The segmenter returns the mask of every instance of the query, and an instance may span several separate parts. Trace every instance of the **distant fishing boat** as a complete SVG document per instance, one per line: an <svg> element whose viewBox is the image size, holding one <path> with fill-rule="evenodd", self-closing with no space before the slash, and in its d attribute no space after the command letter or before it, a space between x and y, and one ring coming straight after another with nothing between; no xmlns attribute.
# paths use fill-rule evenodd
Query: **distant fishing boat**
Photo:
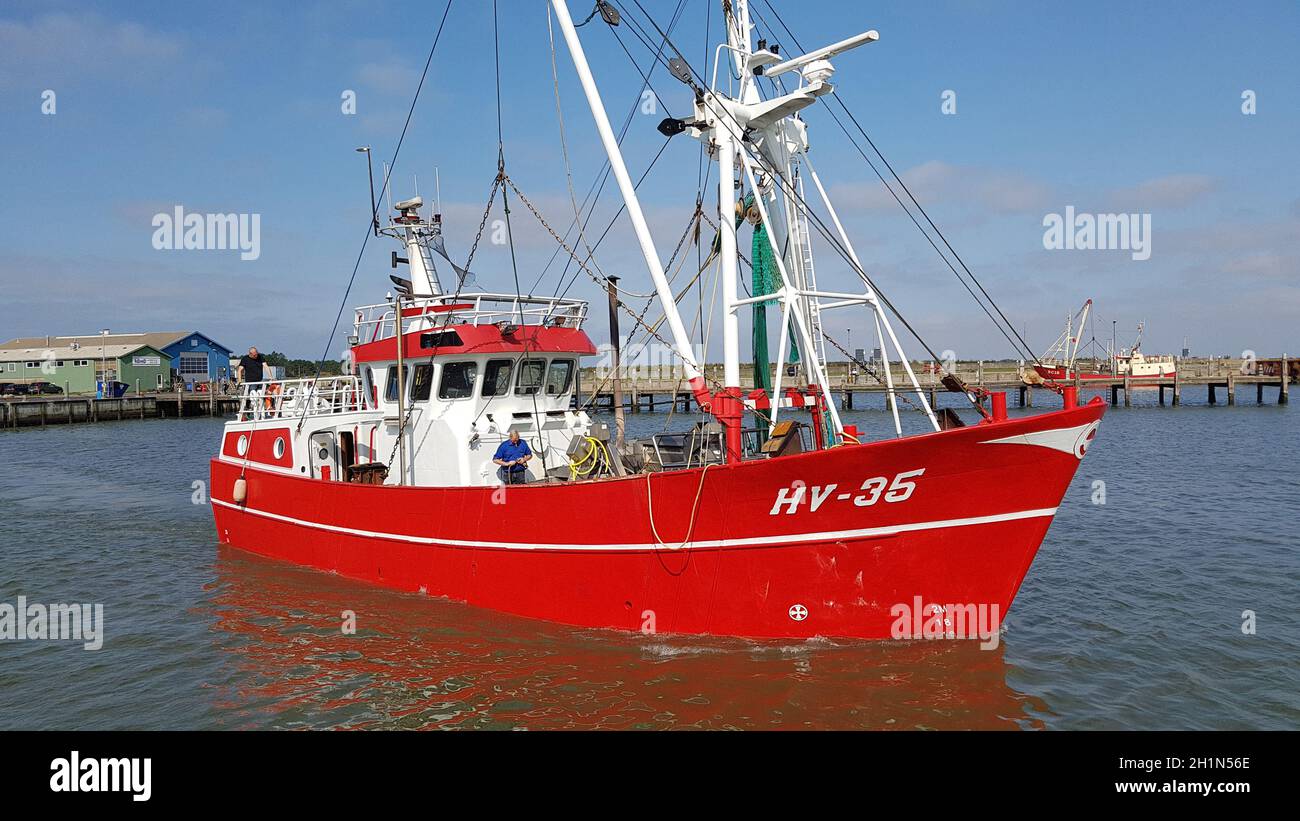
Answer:
<svg viewBox="0 0 1300 821"><path fill-rule="evenodd" d="M1139 323L1134 344L1130 349L1116 351L1114 338L1106 351L1105 361L1095 358L1085 364L1079 356L1080 342L1093 302L1089 298L1077 313L1067 317L1065 330L1033 367L1037 374L1045 380L1062 383L1071 382L1077 377L1080 381L1124 379L1127 375L1131 379L1173 377L1177 366L1174 357L1169 355L1144 355L1141 350L1141 340L1145 322Z"/></svg>
<svg viewBox="0 0 1300 821"><path fill-rule="evenodd" d="M425 219L420 197L400 202L381 232L403 243L410 276L387 301L355 309L349 375L244 386L240 416L227 423L210 474L217 538L243 550L394 588L571 625L674 633L803 638L814 636L889 638L898 606L918 601L987 606L1006 613L1098 428L1105 404L1077 405L1072 387L1063 390L1063 409L1009 418L1004 394L981 394L950 374L943 381L979 412L975 424L932 407L891 325L891 307L864 272L808 155L807 125L798 113L832 90L833 56L879 39L875 30L790 58L760 39L755 48L746 0L723 0L727 39L717 50L725 77L709 82L677 56L669 69L695 91L691 116L659 124L666 136L685 132L704 143L718 170L715 251L721 302L722 382L710 385L696 354L566 4L552 3L664 316L666 338L704 418L685 431L629 440L589 416L578 400L579 364L598 351L585 330L588 303L563 296L477 291L465 268L454 266L455 290L441 285L431 250L446 259L440 215ZM893 434L872 442L841 419L828 382L821 312L861 308L877 334L892 402ZM739 313L780 306L775 385L741 386ZM863 281L863 290L840 294L817 288L808 238L811 222ZM741 296L735 213L754 224L754 266L764 266L772 287ZM502 485L493 455L514 431L536 455L525 467L528 484ZM904 436L898 409L912 394L929 430ZM804 199L805 181L835 225L829 230ZM502 163L493 191L516 191ZM902 364L908 384L895 386L889 360ZM597 8L611 27L619 17L603 2ZM766 325L754 348L767 355ZM765 357L754 379L769 380Z"/></svg>

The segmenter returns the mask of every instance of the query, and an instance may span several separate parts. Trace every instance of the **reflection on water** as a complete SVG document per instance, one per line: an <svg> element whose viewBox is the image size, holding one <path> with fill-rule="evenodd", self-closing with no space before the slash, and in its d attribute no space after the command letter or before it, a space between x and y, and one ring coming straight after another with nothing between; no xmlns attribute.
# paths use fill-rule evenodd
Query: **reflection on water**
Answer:
<svg viewBox="0 0 1300 821"><path fill-rule="evenodd" d="M1295 454L1300 446L1295 406L1156 408L1154 396L1134 396L1135 407L1110 411L1008 616L998 649L982 651L978 642L790 643L636 635L553 626L420 596L404 595L217 547L207 501L192 503L220 434L220 419L156 420L0 431L0 601L95 602L104 604L105 647L90 653L71 643L0 641L0 729L127 729L355 727L620 728L1294 728L1300 725L1300 491ZM843 414L867 431L889 426L888 415L878 407ZM637 414L627 420L634 436L663 429L665 414ZM340 631L344 610L357 613L357 635ZM1245 609L1258 614L1257 634L1240 631ZM1105 505L1093 504L1098 480L1106 485Z"/></svg>
<svg viewBox="0 0 1300 821"><path fill-rule="evenodd" d="M1029 713L1046 711L1046 705L1008 687L1003 650L981 651L977 642L835 643L824 641L789 643L637 635L569 628L499 614L428 597L398 594L221 548L209 604L214 613L212 640L223 656L230 684L217 688L213 704L223 726L252 727L643 729L696 728L985 728L1041 727ZM344 610L356 613L356 635L346 635L341 628Z"/></svg>

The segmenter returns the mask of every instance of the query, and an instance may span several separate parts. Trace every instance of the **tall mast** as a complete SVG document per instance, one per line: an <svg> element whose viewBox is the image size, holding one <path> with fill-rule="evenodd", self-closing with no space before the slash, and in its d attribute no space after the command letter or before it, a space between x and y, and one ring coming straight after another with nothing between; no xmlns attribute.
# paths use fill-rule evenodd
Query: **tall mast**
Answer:
<svg viewBox="0 0 1300 821"><path fill-rule="evenodd" d="M720 272L724 305L723 324L724 388L738 388L740 384L739 365L739 329L737 280L739 275L735 209L735 170L737 150L736 141L726 124L716 130L715 140L719 165L719 196Z"/></svg>
<svg viewBox="0 0 1300 821"><path fill-rule="evenodd" d="M737 308L775 298L782 306L782 343L778 353L778 372L770 420L773 425L780 408L781 369L787 336L794 333L811 382L817 383L828 402L827 409L833 442L842 428L824 363L819 316L822 308L869 304L876 310L874 294L846 295L819 291L811 280L811 258L803 238L797 235L806 207L792 163L795 156L806 159L807 139L805 125L793 116L833 89L828 81L835 70L828 58L878 39L876 31L868 31L801 56L785 58L765 43L753 50L747 0L723 0L727 42L718 48L710 89L697 96L693 120L681 123L689 134L707 144L719 159L720 275L723 279L725 388L739 396ZM775 293L734 299L737 276L734 222L735 193L732 181L737 167L743 172L761 217L783 286ZM785 93L778 83L777 96L764 99L756 85L759 74L771 77L793 71L798 72L797 88Z"/></svg>
<svg viewBox="0 0 1300 821"><path fill-rule="evenodd" d="M655 247L632 181L627 169L565 0L551 0L569 50L623 199L672 335L676 351L683 361L685 373L698 403L710 407L712 401L691 347L690 339L680 316L672 290ZM731 216L723 214L723 223Z"/></svg>
<svg viewBox="0 0 1300 821"><path fill-rule="evenodd" d="M713 133L719 165L720 274L723 298L723 326L724 388L740 388L738 279L739 273L735 212L736 204L735 180L738 151L745 150L738 143L742 136L732 131L732 118L724 116ZM758 95L752 74L746 70L751 51L749 18L746 0L731 4L723 0L724 21L733 65L740 84L737 94L742 102L758 102Z"/></svg>

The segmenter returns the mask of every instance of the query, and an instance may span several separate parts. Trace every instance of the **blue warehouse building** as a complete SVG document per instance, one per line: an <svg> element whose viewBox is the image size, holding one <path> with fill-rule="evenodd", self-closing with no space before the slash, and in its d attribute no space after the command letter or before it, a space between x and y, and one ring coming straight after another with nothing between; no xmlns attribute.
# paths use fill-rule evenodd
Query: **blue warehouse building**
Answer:
<svg viewBox="0 0 1300 821"><path fill-rule="evenodd" d="M197 331L185 332L153 333L143 335L151 339L145 342L161 350L172 359L172 368L185 383L214 381L231 377L230 362L232 351L209 337ZM164 337L170 337L171 341L161 345Z"/></svg>

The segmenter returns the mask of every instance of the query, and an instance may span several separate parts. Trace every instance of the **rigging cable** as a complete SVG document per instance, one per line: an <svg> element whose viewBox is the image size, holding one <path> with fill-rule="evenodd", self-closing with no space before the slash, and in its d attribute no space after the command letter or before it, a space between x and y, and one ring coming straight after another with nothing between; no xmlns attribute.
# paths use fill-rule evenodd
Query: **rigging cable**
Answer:
<svg viewBox="0 0 1300 821"><path fill-rule="evenodd" d="M831 232L819 215L812 211L807 202L778 169L774 168L759 152L751 154L752 144L746 140L740 140L737 144L743 147L745 154L753 163L762 167L774 181L779 181L786 197L799 203L814 223L822 236L859 277L874 291L877 297L898 319L907 330L936 362L940 359L915 328L879 288L860 265L855 262L849 252ZM703 83L704 79L669 38L668 44L691 72ZM659 33L663 31L637 0L633 1ZM973 406L983 414L984 410L969 393L963 393ZM720 113L730 118L743 131L733 115L724 108Z"/></svg>
<svg viewBox="0 0 1300 821"><path fill-rule="evenodd" d="M849 119L887 169L940 240L1000 318L1005 326L1005 331L1000 324L999 328L1018 354L1026 354L1029 360L1037 362L1038 358L979 280L952 246L944 234L934 222L890 163L867 133L858 120L836 92L832 96ZM836 122L887 188L912 219L918 229L930 239L928 234L894 192L891 187L832 110L827 106ZM769 0L762 0L782 28L800 50L805 50L796 37ZM945 261L949 268L953 268L952 264L932 240L931 244ZM983 308L983 302L971 291L972 296ZM953 272L960 281L961 277L954 268ZM998 321L989 314L996 325ZM989 313L986 307L984 312Z"/></svg>
<svg viewBox="0 0 1300 821"><path fill-rule="evenodd" d="M505 220L506 234L516 292L516 304L519 322L519 333L523 334L526 328L515 246L513 242L513 234L507 188L514 188L513 181L506 175L502 121L501 84L498 7L497 0L493 0L493 27L496 79L496 109L498 129L498 177L507 184L502 186L503 209ZM537 394L543 390L548 376L548 369L544 368L538 375L538 383L529 394L533 410L533 422L542 464L542 474L545 479L548 470L547 459L548 448L543 437L543 423L537 403ZM528 359L530 349L527 335L525 335L520 360L520 377L532 360ZM602 5L598 1L597 10Z"/></svg>
<svg viewBox="0 0 1300 821"><path fill-rule="evenodd" d="M583 207L589 213L582 223L584 229L594 215L595 207L607 183L612 170L607 158L584 198ZM642 86L626 116L620 130L617 142L621 145L641 104L642 95L647 88L648 79L643 79ZM558 256L562 248L558 247L535 280L530 292L535 291ZM680 20L684 0L680 0L670 21L668 31L672 31ZM579 221L575 219L565 231L563 238L567 238ZM638 63L637 68L639 74L646 78L646 73L642 72ZM657 50L661 52L664 44L661 43ZM655 65L651 65L650 72L652 73ZM568 271L568 262L564 268ZM654 62L659 62L656 55ZM590 201L591 208L586 208Z"/></svg>
<svg viewBox="0 0 1300 821"><path fill-rule="evenodd" d="M447 1L418 84L406 117L402 131L390 162L390 169L394 166L401 149L435 52L439 43L453 0ZM368 221L366 233L351 274L321 358L318 363L316 380L320 379L327 358L353 286L369 240L372 235L372 224ZM387 190L392 171L385 178L377 202L382 200ZM300 432L306 417L306 407L296 426L296 432Z"/></svg>

